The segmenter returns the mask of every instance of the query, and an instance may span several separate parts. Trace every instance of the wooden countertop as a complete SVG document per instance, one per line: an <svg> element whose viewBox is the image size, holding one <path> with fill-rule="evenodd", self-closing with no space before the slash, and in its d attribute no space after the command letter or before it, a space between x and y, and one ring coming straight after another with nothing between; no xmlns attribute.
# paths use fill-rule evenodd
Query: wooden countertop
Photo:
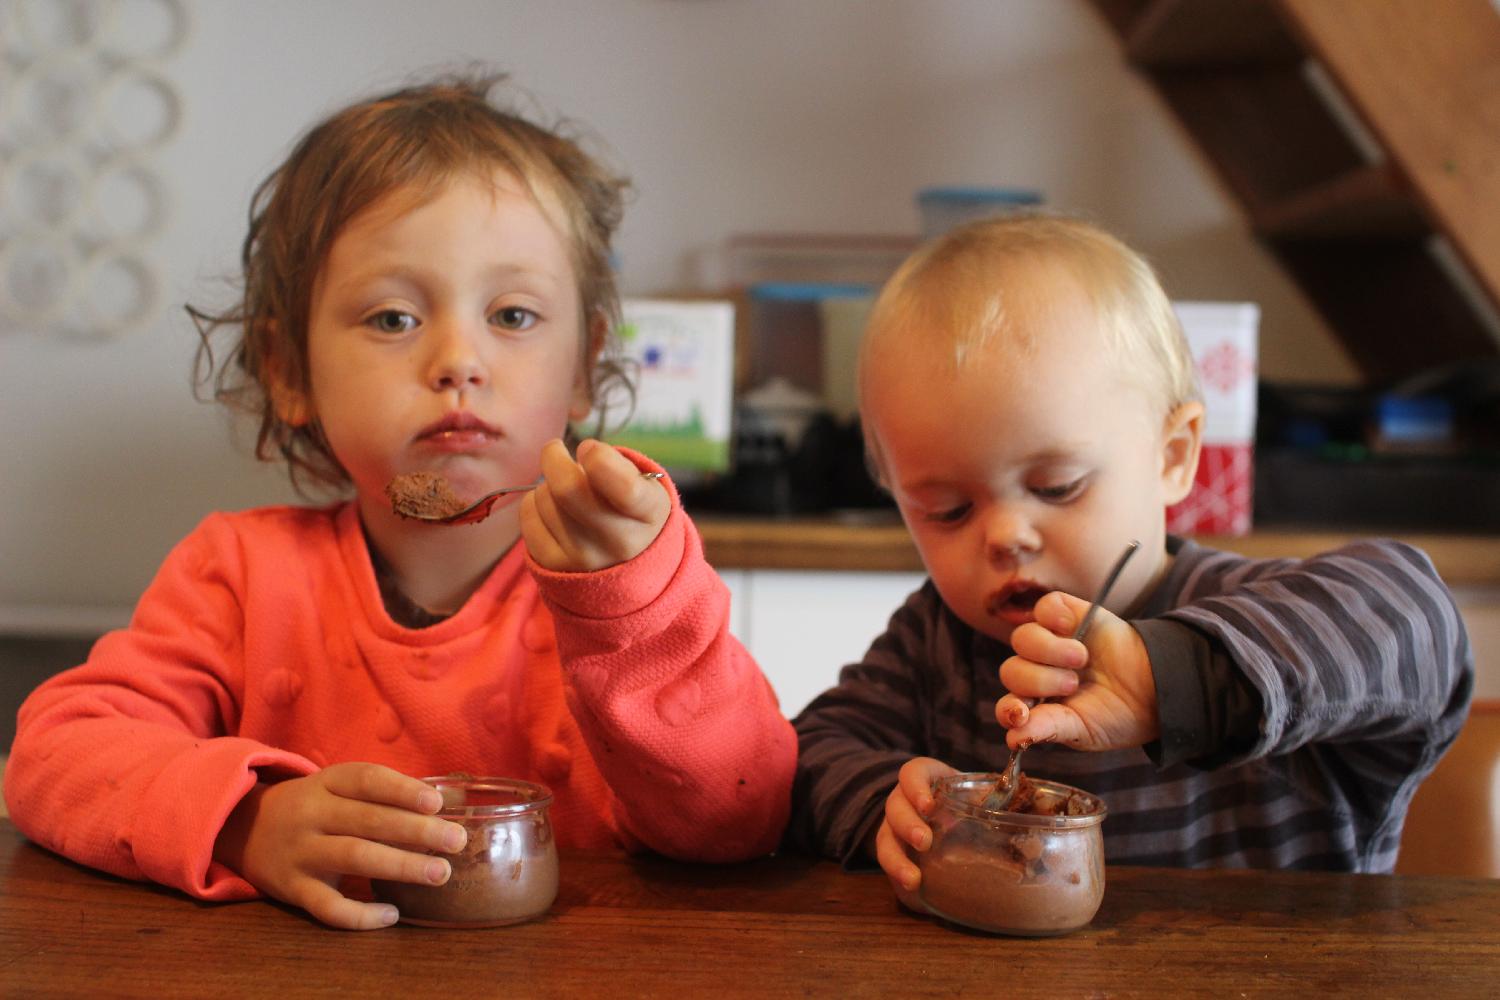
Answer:
<svg viewBox="0 0 1500 1000"><path fill-rule="evenodd" d="M228 997L253 996L657 997L824 996L1186 997L1409 996L1430 1000L1488 995L1500 965L1500 880L1265 871L1203 871L1110 867L1102 905L1090 926L1067 936L1029 940L967 932L899 908L883 875L844 873L837 864L788 855L722 867L607 854L562 854L560 894L550 913L531 923L481 930L439 930L401 925L373 932L332 931L298 911L270 902L209 905L157 886L126 881L77 866L23 840L8 821L0 821L0 996Z"/></svg>
<svg viewBox="0 0 1500 1000"><path fill-rule="evenodd" d="M848 518L835 516L780 519L694 514L710 564L720 569L773 569L877 571L922 571L921 562L903 524L894 513L875 512ZM1199 537L1204 544L1254 557L1288 556L1306 557L1363 537L1396 537L1426 551L1449 586L1500 586L1500 535L1465 535L1428 533L1334 532L1324 529L1304 531L1278 529L1253 533L1244 537Z"/></svg>

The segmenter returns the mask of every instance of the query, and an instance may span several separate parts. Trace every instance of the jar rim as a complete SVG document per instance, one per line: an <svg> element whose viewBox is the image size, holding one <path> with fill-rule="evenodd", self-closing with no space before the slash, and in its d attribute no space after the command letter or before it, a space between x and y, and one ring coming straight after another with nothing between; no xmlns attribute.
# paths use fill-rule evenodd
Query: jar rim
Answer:
<svg viewBox="0 0 1500 1000"><path fill-rule="evenodd" d="M980 802L1001 776L995 772L961 772L938 779L933 786L934 795L953 811L967 818L994 823L1050 829L1074 829L1100 825L1108 812L1102 799L1084 790L1058 782L1028 777L1028 781L1044 792L1054 795L1082 798L1089 808L1086 812L1074 815L1041 815L994 810L983 807Z"/></svg>
<svg viewBox="0 0 1500 1000"><path fill-rule="evenodd" d="M526 780L493 776L473 776L465 774L451 774L439 776L430 776L420 779L439 790L454 789L462 792L466 798L473 793L480 793L504 801L490 801L474 804L450 805L450 796L444 793L444 805L436 815L447 818L487 818L529 814L544 810L552 803L553 793L547 786Z"/></svg>

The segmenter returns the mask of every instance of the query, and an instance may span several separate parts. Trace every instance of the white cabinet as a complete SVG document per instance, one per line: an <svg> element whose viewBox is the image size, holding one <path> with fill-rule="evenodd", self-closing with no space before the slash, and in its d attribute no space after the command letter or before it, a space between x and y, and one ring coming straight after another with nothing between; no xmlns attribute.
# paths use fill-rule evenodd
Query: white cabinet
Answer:
<svg viewBox="0 0 1500 1000"><path fill-rule="evenodd" d="M924 574L905 572L756 570L722 570L720 574L732 592L731 631L746 645L774 687L786 716L794 716L815 696L834 684L841 667L862 657L872 641L884 631L888 618L925 579Z"/></svg>

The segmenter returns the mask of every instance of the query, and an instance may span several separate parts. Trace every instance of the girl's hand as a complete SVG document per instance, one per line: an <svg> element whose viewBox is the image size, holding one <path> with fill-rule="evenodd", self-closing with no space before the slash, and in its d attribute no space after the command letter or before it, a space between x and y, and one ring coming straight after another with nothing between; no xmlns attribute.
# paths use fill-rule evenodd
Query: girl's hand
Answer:
<svg viewBox="0 0 1500 1000"><path fill-rule="evenodd" d="M1060 742L1077 749L1096 751L1139 746L1156 738L1159 732L1154 679L1146 648L1138 633L1128 623L1100 607L1083 643L1070 637L1090 605L1087 601L1061 592L1051 592L1037 602L1034 621L1016 627L1010 643L1016 654L1001 664L999 675L1009 692L996 705L996 719L1008 730L1007 745L1014 749L1042 742ZM1044 697L1050 700L1031 709L1026 700Z"/></svg>
<svg viewBox="0 0 1500 1000"><path fill-rule="evenodd" d="M579 444L575 462L559 439L548 443L542 451L542 483L523 499L520 516L522 534L532 558L546 569L564 572L587 572L606 568L632 559L654 541L670 514L671 500L666 488L657 481L642 478L639 469L613 446L591 439Z"/></svg>
<svg viewBox="0 0 1500 1000"><path fill-rule="evenodd" d="M359 876L420 884L442 885L452 873L448 860L396 845L455 853L463 847L468 835L462 826L433 816L441 807L441 794L429 785L383 766L369 763L341 763L305 777L255 787L232 812L215 845L213 858L239 874L265 895L303 909L326 924L340 928L362 930L390 926L398 917L395 906L347 899L337 888L341 876Z"/></svg>
<svg viewBox="0 0 1500 1000"><path fill-rule="evenodd" d="M933 758L919 757L906 762L899 771L898 783L887 798L884 818L876 832L874 847L875 858L888 877L899 901L912 910L925 913L927 909L917 896L921 873L915 863L912 852L926 851L932 844L932 832L926 821L935 805L931 784L939 778L955 773L955 769Z"/></svg>

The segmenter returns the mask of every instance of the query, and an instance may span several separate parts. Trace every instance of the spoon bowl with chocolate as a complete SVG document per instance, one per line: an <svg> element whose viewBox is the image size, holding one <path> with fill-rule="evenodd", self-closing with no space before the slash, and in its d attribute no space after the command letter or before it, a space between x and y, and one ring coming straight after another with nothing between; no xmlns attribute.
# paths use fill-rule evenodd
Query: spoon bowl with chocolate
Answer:
<svg viewBox="0 0 1500 1000"><path fill-rule="evenodd" d="M488 517L497 501L507 495L534 490L541 482L504 487L488 492L468 505L459 498L445 477L431 472L416 472L395 476L384 489L395 513L409 519L450 525L478 523ZM663 472L642 472L642 479L661 479Z"/></svg>

